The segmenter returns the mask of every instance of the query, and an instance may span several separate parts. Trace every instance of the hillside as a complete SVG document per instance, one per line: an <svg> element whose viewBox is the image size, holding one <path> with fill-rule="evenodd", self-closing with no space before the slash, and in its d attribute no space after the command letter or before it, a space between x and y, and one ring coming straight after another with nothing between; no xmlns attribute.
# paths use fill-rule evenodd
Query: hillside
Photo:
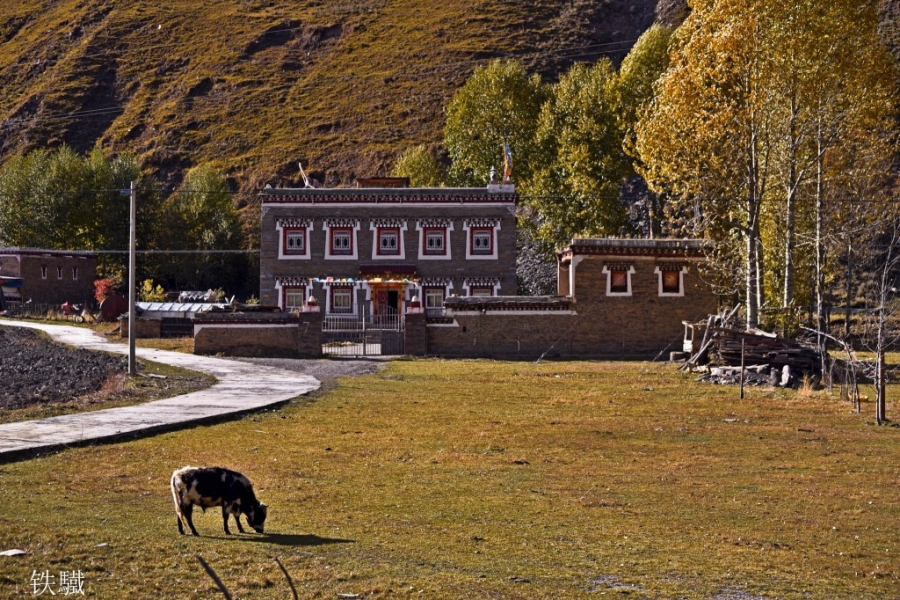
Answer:
<svg viewBox="0 0 900 600"><path fill-rule="evenodd" d="M440 142L446 103L475 67L495 57L516 57L549 79L573 62L607 56L618 62L655 17L656 0L462 0L440 3L405 0L185 0L175 3L140 0L5 0L0 9L0 158L21 150L64 142L83 152L98 142L113 151L130 150L170 185L178 184L185 168L208 162L227 173L236 187L250 192L266 184L298 184L298 159L319 179L331 185L350 182L356 177L387 173L397 153L412 144Z"/></svg>

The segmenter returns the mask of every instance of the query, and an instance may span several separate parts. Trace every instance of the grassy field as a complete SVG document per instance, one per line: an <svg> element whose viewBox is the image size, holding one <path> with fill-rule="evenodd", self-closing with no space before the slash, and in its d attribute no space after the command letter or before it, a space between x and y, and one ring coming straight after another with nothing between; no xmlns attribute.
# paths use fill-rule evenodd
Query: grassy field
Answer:
<svg viewBox="0 0 900 600"><path fill-rule="evenodd" d="M758 598L892 598L900 595L900 504L898 498L900 428L872 426L872 403L863 404L864 415L851 414L847 405L824 395L750 389L742 402L735 389L701 385L677 374L672 366L613 362L521 363L482 361L397 360L376 375L343 380L339 389L295 402L280 410L123 444L69 450L52 456L0 466L0 549L22 548L28 555L0 558L0 598L32 597L32 572L83 572L85 595L100 598L221 598L195 557L202 554L238 598L291 598L290 590L272 557L281 558L303 598L335 598L348 593L363 598L567 598L596 597L753 599ZM225 464L248 474L270 509L266 535L223 536L219 512L195 513L200 538L178 535L167 481L173 469L186 464Z"/></svg>

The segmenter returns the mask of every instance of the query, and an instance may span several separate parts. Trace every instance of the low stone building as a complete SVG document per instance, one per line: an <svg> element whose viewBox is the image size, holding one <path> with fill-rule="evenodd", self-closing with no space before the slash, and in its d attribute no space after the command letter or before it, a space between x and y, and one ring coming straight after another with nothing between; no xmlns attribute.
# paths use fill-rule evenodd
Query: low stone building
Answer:
<svg viewBox="0 0 900 600"><path fill-rule="evenodd" d="M92 302L94 293L93 284L96 278L97 257L93 252L51 250L30 248L9 247L0 249L0 278L17 278L21 280L21 286L9 291L4 301L11 302L24 302L29 300L38 304L61 304L65 302L88 304ZM18 298L14 295L18 290Z"/></svg>

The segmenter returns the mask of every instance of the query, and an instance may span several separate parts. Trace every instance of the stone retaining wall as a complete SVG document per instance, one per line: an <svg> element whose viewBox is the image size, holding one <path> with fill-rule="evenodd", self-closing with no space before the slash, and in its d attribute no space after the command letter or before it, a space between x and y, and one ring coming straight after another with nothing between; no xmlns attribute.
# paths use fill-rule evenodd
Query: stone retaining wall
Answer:
<svg viewBox="0 0 900 600"><path fill-rule="evenodd" d="M319 312L302 313L242 314L237 313L209 314L194 319L194 354L223 354L228 356L301 358L321 356L321 340L322 318Z"/></svg>

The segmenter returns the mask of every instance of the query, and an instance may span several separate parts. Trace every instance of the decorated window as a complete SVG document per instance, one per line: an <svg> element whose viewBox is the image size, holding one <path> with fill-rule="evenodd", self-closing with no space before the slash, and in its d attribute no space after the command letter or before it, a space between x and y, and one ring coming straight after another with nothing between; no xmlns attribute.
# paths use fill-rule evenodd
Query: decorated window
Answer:
<svg viewBox="0 0 900 600"><path fill-rule="evenodd" d="M471 245L471 254L476 255L491 255L493 252L493 230L486 228L478 228L472 230Z"/></svg>
<svg viewBox="0 0 900 600"><path fill-rule="evenodd" d="M609 274L610 280L610 292L615 293L627 293L629 290L628 271L625 269L612 269Z"/></svg>
<svg viewBox="0 0 900 600"><path fill-rule="evenodd" d="M369 228L373 233L372 259L401 259L405 257L404 235L407 228L407 220L394 218L379 218L370 220Z"/></svg>
<svg viewBox="0 0 900 600"><path fill-rule="evenodd" d="M466 258L472 260L498 260L497 236L500 229L500 219L484 218L473 218L464 220L464 229L466 233Z"/></svg>
<svg viewBox="0 0 900 600"><path fill-rule="evenodd" d="M280 234L280 239L279 258L284 259L299 260L311 258L310 247L310 232L312 231L313 221L309 219L279 218L276 222L276 226Z"/></svg>
<svg viewBox="0 0 900 600"><path fill-rule="evenodd" d="M353 313L352 292L352 287L331 287L331 312L336 313Z"/></svg>
<svg viewBox="0 0 900 600"><path fill-rule="evenodd" d="M284 231L284 254L291 255L306 254L306 232L305 228L286 228Z"/></svg>
<svg viewBox="0 0 900 600"><path fill-rule="evenodd" d="M446 255L446 229L442 228L426 228L423 238L424 240L423 254L433 256Z"/></svg>
<svg viewBox="0 0 900 600"><path fill-rule="evenodd" d="M608 263L604 265L602 272L607 275L606 296L632 296L632 286L631 277L634 272L633 265L625 263Z"/></svg>
<svg viewBox="0 0 900 600"><path fill-rule="evenodd" d="M424 294L425 308L428 310L437 310L442 309L444 300L445 289L442 287L429 287L424 289Z"/></svg>
<svg viewBox="0 0 900 600"><path fill-rule="evenodd" d="M426 260L451 260L450 232L454 230L453 220L445 218L418 219L416 227L419 232L419 259Z"/></svg>
<svg viewBox="0 0 900 600"><path fill-rule="evenodd" d="M471 277L464 279L463 286L464 295L473 296L495 296L500 294L500 278L496 277Z"/></svg>
<svg viewBox="0 0 900 600"><path fill-rule="evenodd" d="M306 299L306 290L305 286L290 286L282 288L283 300L283 306L285 310L300 309L305 305Z"/></svg>
<svg viewBox="0 0 900 600"><path fill-rule="evenodd" d="M659 278L659 296L668 296L679 297L684 296L684 286L683 277L684 269L683 265L677 264L661 264L656 267L655 271Z"/></svg>
<svg viewBox="0 0 900 600"><path fill-rule="evenodd" d="M384 255L396 256L400 254L400 232L399 228L378 228L378 247L377 251L379 255L386 256Z"/></svg>
<svg viewBox="0 0 900 600"><path fill-rule="evenodd" d="M331 254L338 255L353 255L353 243L352 245L353 231L349 228L334 228L330 230L331 236L331 242L330 246L331 250Z"/></svg>

